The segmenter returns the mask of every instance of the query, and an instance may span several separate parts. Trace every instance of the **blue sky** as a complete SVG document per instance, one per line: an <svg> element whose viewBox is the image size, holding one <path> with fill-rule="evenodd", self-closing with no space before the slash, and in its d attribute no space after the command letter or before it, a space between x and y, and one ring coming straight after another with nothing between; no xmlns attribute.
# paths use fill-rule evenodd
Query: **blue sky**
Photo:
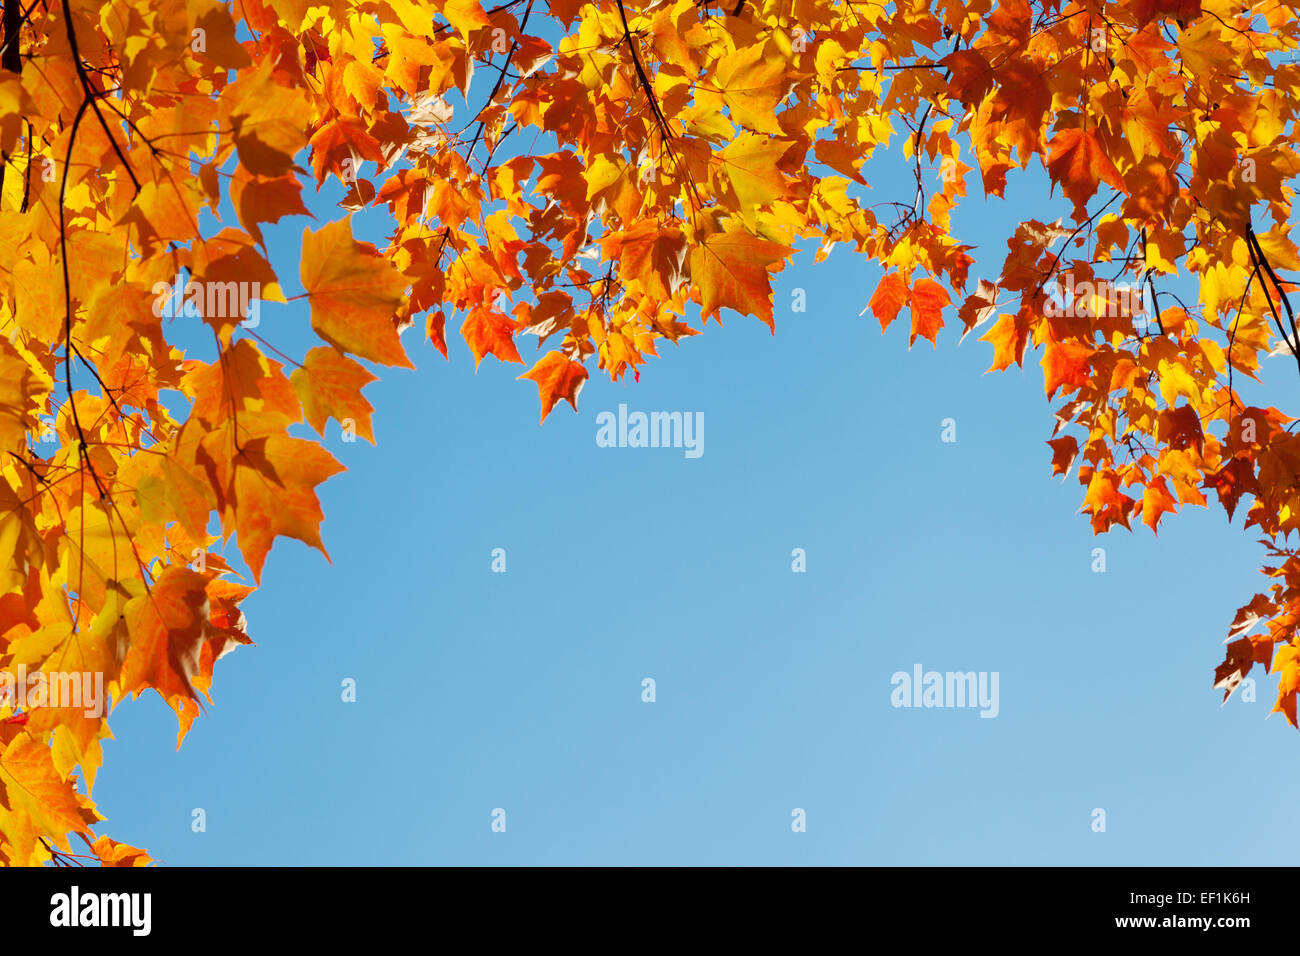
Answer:
<svg viewBox="0 0 1300 956"><path fill-rule="evenodd" d="M539 428L536 387L490 357L479 368L457 335L446 363L416 328L403 335L417 372L387 370L366 393L376 408L376 445L343 442L333 422L326 444L349 470L323 486L324 538L334 562L288 539L271 551L260 590L244 604L254 641L217 664L214 702L176 753L174 717L153 694L117 707L95 793L108 832L171 865L308 864L1284 864L1300 828L1260 809L1300 785L1300 736L1272 708L1273 680L1260 681L1257 701L1220 703L1211 678L1233 612L1261 587L1261 548L1216 506L1167 518L1157 539L1144 528L1095 538L1078 510L1082 487L1050 476L1051 411L1037 365L986 376L993 349L972 336L958 348L954 309L934 351L924 340L908 352L905 314L885 336L865 308L881 271L842 247L821 265L806 254L776 279L776 336L757 320L730 315L643 368L640 382L611 383L594 372L575 414L564 404ZM1015 217L1054 218L1067 210L1037 172L1012 183L1008 202L984 203L975 177L954 226L978 250L972 277L996 277ZM999 673L999 712L891 707L891 676L919 664L927 670ZM689 460L680 448L598 448L596 415L628 409L704 413L704 455ZM261 336L297 357L308 345L306 303L262 307ZM289 295L299 292L295 254L305 217L271 229L273 258ZM909 171L895 155L875 163L876 199L908 198ZM383 245L383 217L357 216L357 234ZM336 215L334 185L312 209ZM492 549L506 549L506 573L492 573ZM792 572L792 548L806 550L807 572ZM1093 547L1105 547L1107 572L1093 573ZM357 681L357 702L340 700L344 678ZM806 312L791 312L792 290L806 290ZM656 680L656 701L642 702L642 679ZM807 832L792 832L793 809L806 811ZM940 441L945 418L955 419L957 441ZM506 810L506 832L491 830L494 809ZM1106 810L1106 832L1092 830L1094 808ZM205 811L206 832L191 830L193 809Z"/></svg>

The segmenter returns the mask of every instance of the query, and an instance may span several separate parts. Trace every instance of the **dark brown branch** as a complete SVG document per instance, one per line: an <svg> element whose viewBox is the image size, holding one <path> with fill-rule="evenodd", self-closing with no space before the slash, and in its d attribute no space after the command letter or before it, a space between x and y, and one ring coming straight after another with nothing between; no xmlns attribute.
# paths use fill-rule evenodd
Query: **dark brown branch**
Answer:
<svg viewBox="0 0 1300 956"><path fill-rule="evenodd" d="M501 66L500 71L484 106L484 111L490 107L505 80L510 62L518 47L518 40L513 40ZM480 121L479 125L473 140L466 152L467 160L471 157L479 140L483 136L486 126L486 121ZM530 0L519 28L521 33L526 27L532 10L533 0ZM489 158L484 167L485 173L495 150L495 145L489 152Z"/></svg>
<svg viewBox="0 0 1300 956"><path fill-rule="evenodd" d="M1248 296L1252 284L1259 273L1259 268L1257 264L1248 279L1236 315L1229 325L1228 341L1229 345L1227 356L1228 385L1230 400L1235 405L1241 404L1237 401L1233 385L1233 350L1235 346L1235 337L1237 321L1240 317Z"/></svg>
<svg viewBox="0 0 1300 956"><path fill-rule="evenodd" d="M1091 215L1067 236L1060 252L1054 253L1052 264L1041 278L1030 298L1036 296L1057 271L1063 254L1073 240L1078 236L1080 232L1095 221L1098 216L1125 194L1117 191L1107 203Z"/></svg>
<svg viewBox="0 0 1300 956"><path fill-rule="evenodd" d="M23 15L18 0L4 0L3 12L0 22L2 29L3 47L0 53L0 68L15 73L21 73L21 48L18 41ZM7 152L0 155L0 197L3 196L4 179L8 160Z"/></svg>
<svg viewBox="0 0 1300 956"><path fill-rule="evenodd" d="M616 0L622 23L625 32L624 37L627 43L639 81L646 96L653 116L666 140L672 138L672 132L660 108L651 83L641 62L626 15L622 0Z"/></svg>
<svg viewBox="0 0 1300 956"><path fill-rule="evenodd" d="M24 189L20 212L28 212L30 197L32 156L34 136L30 121L25 119L27 134L27 150L26 163L24 171ZM0 182L0 188L2 188L2 182Z"/></svg>
<svg viewBox="0 0 1300 956"><path fill-rule="evenodd" d="M93 86L81 58L70 11L65 5L64 12L65 26L74 65L77 71L86 100L93 109L96 116L117 157L125 169L135 188L135 194L139 194L142 187L102 114L97 101L103 93Z"/></svg>
<svg viewBox="0 0 1300 956"><path fill-rule="evenodd" d="M1256 270L1262 270L1276 285L1280 299L1286 311L1291 330L1290 336L1281 322L1281 318L1268 287L1268 283L1261 280L1261 286L1280 336L1286 343L1296 361L1298 370L1300 372L1300 350L1293 311L1280 281L1273 270L1252 228L1247 226L1247 243Z"/></svg>
<svg viewBox="0 0 1300 956"><path fill-rule="evenodd" d="M1161 335L1165 334L1161 318L1157 291L1154 282L1151 269L1147 267L1144 272L1142 281L1151 289L1153 314ZM1148 242L1147 231L1144 226L1141 232L1141 238L1143 250L1143 259L1145 264L1147 257Z"/></svg>
<svg viewBox="0 0 1300 956"><path fill-rule="evenodd" d="M77 131L87 109L91 104L91 98L85 97L78 109L71 128L60 188L59 203L59 222L61 259L65 304L65 354L64 358L66 390L74 424L77 432L79 460L87 466L102 499L107 499L107 494L87 454L87 445L73 394L72 373L72 359L74 352L72 341L72 302L68 259L66 217L66 190Z"/></svg>

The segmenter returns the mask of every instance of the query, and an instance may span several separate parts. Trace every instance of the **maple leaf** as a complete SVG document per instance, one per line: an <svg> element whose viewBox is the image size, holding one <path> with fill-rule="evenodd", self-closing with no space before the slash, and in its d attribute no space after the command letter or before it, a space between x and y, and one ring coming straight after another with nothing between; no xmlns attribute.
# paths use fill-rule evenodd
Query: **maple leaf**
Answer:
<svg viewBox="0 0 1300 956"><path fill-rule="evenodd" d="M1166 17L1176 19L1182 22L1191 22L1200 16L1202 11L1201 0L1133 0L1132 11L1139 28L1143 27L1153 19Z"/></svg>
<svg viewBox="0 0 1300 956"><path fill-rule="evenodd" d="M1078 442L1074 437L1069 435L1046 441L1053 451L1053 475L1059 474L1064 475L1068 473L1078 453Z"/></svg>
<svg viewBox="0 0 1300 956"><path fill-rule="evenodd" d="M997 286L988 280L979 279L977 291L965 300L959 310L959 317L963 323L962 340L969 333L995 316L997 312Z"/></svg>
<svg viewBox="0 0 1300 956"><path fill-rule="evenodd" d="M987 341L994 345L995 355L990 371L1007 369L1013 363L1022 364L1028 337L1028 323L1023 313L1012 314L1002 314L991 328L981 337L980 341Z"/></svg>
<svg viewBox="0 0 1300 956"><path fill-rule="evenodd" d="M0 755L0 832L21 857L29 860L36 854L38 842L42 837L50 838L67 852L71 851L65 834L72 832L89 834L88 822L70 780L56 770L48 747L24 731L20 730L4 741L4 748Z"/></svg>
<svg viewBox="0 0 1300 956"><path fill-rule="evenodd" d="M134 846L116 841L106 835L101 835L91 844L91 849L99 859L102 865L108 867L141 867L148 866L153 862L147 852Z"/></svg>
<svg viewBox="0 0 1300 956"><path fill-rule="evenodd" d="M775 134L782 133L774 115L786 82L784 67L779 59L765 56L763 47L756 44L746 46L722 58L717 65L713 83L736 123L751 130Z"/></svg>
<svg viewBox="0 0 1300 956"><path fill-rule="evenodd" d="M1173 496L1169 493L1166 481L1163 477L1159 477L1145 487L1142 500L1142 515L1144 523L1155 532L1160 519L1166 512L1176 512L1177 504Z"/></svg>
<svg viewBox="0 0 1300 956"><path fill-rule="evenodd" d="M1228 644L1224 662L1217 666L1214 677L1214 687L1224 689L1224 701L1226 701L1255 663L1253 642L1248 638L1241 638Z"/></svg>
<svg viewBox="0 0 1300 956"><path fill-rule="evenodd" d="M1046 166L1051 178L1074 203L1074 217L1079 220L1087 219L1086 203L1097 191L1099 183L1103 181L1117 190L1123 190L1123 181L1101 143L1096 130L1068 129L1057 133L1050 143L1051 154Z"/></svg>
<svg viewBox="0 0 1300 956"><path fill-rule="evenodd" d="M606 235L601 240L602 252L607 259L619 261L620 275L625 281L634 282L647 294L659 301L665 301L676 295L685 280L685 266L688 247L685 237L680 229L649 220L642 220L627 230Z"/></svg>
<svg viewBox="0 0 1300 956"><path fill-rule="evenodd" d="M342 424L346 422L354 423L357 434L374 444L371 417L374 408L361 395L361 390L377 378L355 361L333 348L319 347L309 351L299 369L293 372L290 379L299 397L306 420L323 437L328 419L333 418Z"/></svg>
<svg viewBox="0 0 1300 956"><path fill-rule="evenodd" d="M938 331L943 326L942 311L951 301L946 290L936 282L928 278L922 278L913 284L910 292L909 303L912 319L909 349L919 335L928 339L935 345Z"/></svg>
<svg viewBox="0 0 1300 956"><path fill-rule="evenodd" d="M470 311L461 327L461 333L474 355L476 368L485 355L492 354L501 361L523 363L513 339L518 328L515 322L490 306L478 306Z"/></svg>
<svg viewBox="0 0 1300 956"><path fill-rule="evenodd" d="M467 37L476 30L491 27L491 23L478 0L446 0L442 5L442 14L455 28L461 35Z"/></svg>
<svg viewBox="0 0 1300 956"><path fill-rule="evenodd" d="M950 71L949 94L969 106L979 104L996 85L996 74L985 57L975 50L959 50L950 54L940 61Z"/></svg>
<svg viewBox="0 0 1300 956"><path fill-rule="evenodd" d="M912 321L909 342L909 350L919 335L936 344L937 333L943 325L942 310L951 303L948 293L941 285L929 278L921 278L909 287L898 273L892 272L885 275L876 289L868 305L880 323L882 332L895 320L905 304L909 307Z"/></svg>
<svg viewBox="0 0 1300 956"><path fill-rule="evenodd" d="M1277 701L1271 713L1282 712L1293 727L1300 727L1297 718L1297 692L1300 688L1300 649L1293 645L1287 644L1277 650L1273 664L1273 669L1279 676Z"/></svg>
<svg viewBox="0 0 1300 956"><path fill-rule="evenodd" d="M1049 342L1046 346L1042 364L1044 375L1045 390L1048 398L1052 398L1058 389L1064 387L1071 392L1089 385L1089 361L1093 350L1087 346L1076 343L1065 343Z"/></svg>
<svg viewBox="0 0 1300 956"><path fill-rule="evenodd" d="M125 608L126 626L133 636L122 667L121 684L123 693L138 697L145 689L154 689L177 713L181 723L177 749L198 709L198 699L191 682L200 674L200 655L207 609L206 587L203 577L187 568L174 566L165 569L149 589L127 603Z"/></svg>
<svg viewBox="0 0 1300 956"><path fill-rule="evenodd" d="M898 273L892 272L884 276L873 294L868 306L880 323L883 333L895 320L908 299L909 288Z"/></svg>
<svg viewBox="0 0 1300 956"><path fill-rule="evenodd" d="M274 178L263 178L250 175L244 166L239 166L230 181L230 198L240 222L258 243L265 246L263 234L259 225L279 222L284 217L290 215L310 215L301 200L301 182L291 175Z"/></svg>
<svg viewBox="0 0 1300 956"><path fill-rule="evenodd" d="M239 152L240 162L249 172L257 176L280 177L290 170L294 155L307 143L305 119L309 114L308 98L304 92L284 82L283 74L277 75L270 61L264 61L252 70L242 71L220 103Z"/></svg>
<svg viewBox="0 0 1300 956"><path fill-rule="evenodd" d="M851 144L840 140L821 140L814 145L814 153L818 160L860 184L867 185L859 170L863 158L859 151Z"/></svg>
<svg viewBox="0 0 1300 956"><path fill-rule="evenodd" d="M1259 623L1267 619L1277 612L1277 606L1264 595L1256 594L1250 603L1238 610L1229 628L1228 638L1232 639L1251 630Z"/></svg>
<svg viewBox="0 0 1300 956"><path fill-rule="evenodd" d="M760 318L775 332L771 294L770 274L783 267L785 258L791 250L782 244L754 236L742 229L734 228L706 235L692 250L690 256L690 277L700 290L702 318L717 316L721 308L729 308L743 315L750 315Z"/></svg>
<svg viewBox="0 0 1300 956"><path fill-rule="evenodd" d="M315 233L304 229L301 278L311 304L312 327L327 341L343 351L387 365L413 368L401 345L395 317L408 283L372 245L353 239L350 218L328 224Z"/></svg>
<svg viewBox="0 0 1300 956"><path fill-rule="evenodd" d="M533 380L537 385L542 406L541 418L543 422L558 401L565 400L577 411L577 397L588 376L587 370L579 363L571 360L559 352L551 351L546 354L528 371L518 378Z"/></svg>
<svg viewBox="0 0 1300 956"><path fill-rule="evenodd" d="M223 514L223 528L227 538L233 533L238 534L239 548L259 583L263 566L276 536L290 536L328 555L320 538L320 526L323 516L314 488L344 468L320 445L277 432L242 442L234 458L217 457L214 452L231 444L230 426L213 431L204 442L204 448L216 461L216 485Z"/></svg>
<svg viewBox="0 0 1300 956"><path fill-rule="evenodd" d="M787 178L779 167L789 144L757 134L746 132L739 136L718 153L718 157L736 194L740 210L749 212L772 203L787 192Z"/></svg>
<svg viewBox="0 0 1300 956"><path fill-rule="evenodd" d="M1112 471L1093 471L1087 482L1087 489L1082 510L1091 515L1093 530L1099 533L1108 529L1113 524L1117 523L1129 529L1129 518L1135 502L1121 491L1118 478Z"/></svg>
<svg viewBox="0 0 1300 956"><path fill-rule="evenodd" d="M34 106L29 95L22 85L21 76L13 73L0 73L0 149L7 153L12 151L20 139L23 122L23 117L33 111Z"/></svg>

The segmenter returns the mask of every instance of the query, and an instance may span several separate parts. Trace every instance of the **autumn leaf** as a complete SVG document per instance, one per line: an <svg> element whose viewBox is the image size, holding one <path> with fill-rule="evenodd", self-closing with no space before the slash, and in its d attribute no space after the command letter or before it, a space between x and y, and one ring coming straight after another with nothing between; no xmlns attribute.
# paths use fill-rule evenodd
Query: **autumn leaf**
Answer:
<svg viewBox="0 0 1300 956"><path fill-rule="evenodd" d="M668 301L679 292L685 279L686 255L689 246L681 230L652 221L642 220L628 230L609 234L601 239L602 252L610 261L617 260L620 264L620 273L624 280L634 284L657 301Z"/></svg>
<svg viewBox="0 0 1300 956"><path fill-rule="evenodd" d="M756 237L737 227L724 232L713 233L703 238L690 253L690 277L699 286L701 297L701 312L704 319L717 315L724 306L743 315L751 315L762 319L775 332L771 294L770 274L781 269L790 250L779 243Z"/></svg>
<svg viewBox="0 0 1300 956"><path fill-rule="evenodd" d="M252 69L242 71L220 102L238 149L241 165L255 176L281 177L291 169L294 155L307 144L306 119L309 114L307 94L286 82L284 74L277 74L269 60Z"/></svg>
<svg viewBox="0 0 1300 956"><path fill-rule="evenodd" d="M310 351L299 368L289 376L301 402L304 415L311 426L323 437L328 419L333 418L341 424L351 423L359 435L374 444L371 417L374 408L361 395L361 389L377 379L358 363L333 348L318 347Z"/></svg>
<svg viewBox="0 0 1300 956"><path fill-rule="evenodd" d="M781 133L774 114L781 97L785 82L784 71L780 60L764 55L763 47L756 44L743 47L721 59L717 65L713 85L718 91L733 120L742 127L765 133Z"/></svg>
<svg viewBox="0 0 1300 956"><path fill-rule="evenodd" d="M743 133L717 154L735 192L741 212L751 212L759 207L766 206L785 195L787 188L787 178L779 167L789 144L752 133Z"/></svg>
<svg viewBox="0 0 1300 956"><path fill-rule="evenodd" d="M588 376L587 370L580 364L569 359L561 353L553 351L543 356L530 370L519 377L533 380L537 385L542 406L541 418L543 422L558 401L565 400L577 411L577 397Z"/></svg>
<svg viewBox="0 0 1300 956"><path fill-rule="evenodd" d="M486 16L480 3L476 0L446 0L442 7L442 12L448 21L463 36L467 37L475 30L491 26L491 22Z"/></svg>
<svg viewBox="0 0 1300 956"><path fill-rule="evenodd" d="M869 307L881 325L882 333L895 320L908 299L909 289L899 274L894 271L884 276L873 294L869 303Z"/></svg>
<svg viewBox="0 0 1300 956"><path fill-rule="evenodd" d="M1074 218L1081 221L1087 218L1086 203L1097 191L1100 182L1104 182L1118 190L1123 190L1123 181L1100 142L1096 130L1068 129L1057 133L1050 145L1051 153L1046 165L1052 181L1061 185L1062 191L1074 202Z"/></svg>
<svg viewBox="0 0 1300 956"><path fill-rule="evenodd" d="M103 866L118 867L138 867L149 866L153 862L147 852L138 848L114 840L106 835L101 835L91 844L91 849L100 860Z"/></svg>
<svg viewBox="0 0 1300 956"><path fill-rule="evenodd" d="M996 84L996 76L990 64L979 52L972 50L959 50L950 54L941 61L950 72L949 89L950 95L969 106L979 104Z"/></svg>
<svg viewBox="0 0 1300 956"><path fill-rule="evenodd" d="M504 362L523 363L512 336L518 331L517 324L507 316L489 306L479 306L470 311L461 328L461 334L474 354L476 368L484 356L490 354Z"/></svg>
<svg viewBox="0 0 1300 956"><path fill-rule="evenodd" d="M182 722L177 747L198 709L198 698L191 682L200 674L200 656L207 601L205 582L200 575L186 568L173 566L166 569L148 590L128 602L125 607L126 626L133 638L122 667L121 685L123 693L138 696L146 689L153 689L177 712Z"/></svg>
<svg viewBox="0 0 1300 956"><path fill-rule="evenodd" d="M1067 475L1078 454L1078 441L1072 436L1066 435L1046 442L1053 450L1052 466L1054 475Z"/></svg>
<svg viewBox="0 0 1300 956"><path fill-rule="evenodd" d="M1093 350L1087 346L1076 343L1065 343L1049 342L1046 347L1042 363L1045 389L1048 399L1052 398L1059 389L1063 387L1072 392L1087 386L1089 382L1089 361Z"/></svg>
<svg viewBox="0 0 1300 956"><path fill-rule="evenodd" d="M1274 658L1273 669L1279 676L1277 701L1271 713L1282 712L1292 727L1300 726L1297 720L1297 691L1300 691L1300 649L1290 643L1279 648Z"/></svg>
<svg viewBox="0 0 1300 956"><path fill-rule="evenodd" d="M283 535L297 539L327 555L320 536L320 525L323 517L315 487L344 468L318 444L280 434L273 434L241 442L241 450L230 460L218 459L216 473L225 536L237 534L241 552L259 583L266 557L276 537ZM213 432L203 446L210 455L231 440L222 428Z"/></svg>
<svg viewBox="0 0 1300 956"><path fill-rule="evenodd" d="M341 350L379 363L409 368L413 367L401 346L395 316L404 296L407 283L389 261L380 256L371 244L353 240L349 218L323 226L316 233L304 229L301 277L311 305L312 327L328 342Z"/></svg>
<svg viewBox="0 0 1300 956"><path fill-rule="evenodd" d="M928 339L935 345L938 331L943 325L942 310L950 304L949 294L942 286L928 278L921 278L914 283L910 292L909 303L912 319L911 334L909 340L909 349L919 335Z"/></svg>
<svg viewBox="0 0 1300 956"><path fill-rule="evenodd" d="M1135 504L1134 500L1122 492L1118 476L1111 470L1090 470L1087 480L1087 491L1084 498L1082 510L1091 515L1091 523L1095 532L1100 533L1106 531L1115 523L1129 529L1129 520ZM1084 474L1080 473L1080 481L1084 480Z"/></svg>
<svg viewBox="0 0 1300 956"><path fill-rule="evenodd" d="M0 832L26 862L32 858L41 837L48 834L68 853L70 849L66 836L68 832L89 833L88 823L70 781L54 769L49 747L21 730L6 741L0 756Z"/></svg>
<svg viewBox="0 0 1300 956"><path fill-rule="evenodd" d="M1004 313L1000 315L996 322L980 340L989 342L994 346L995 354L990 371L1003 371L1012 364L1022 364L1028 339L1027 321L1022 312L1014 315Z"/></svg>
<svg viewBox="0 0 1300 956"><path fill-rule="evenodd" d="M301 182L292 175L274 178L254 177L242 165L236 171L230 182L230 198L240 222L254 239L260 244L265 245L261 225L279 222L284 216L309 214L301 199Z"/></svg>
<svg viewBox="0 0 1300 956"><path fill-rule="evenodd" d="M1133 0L1133 14L1139 28L1149 23L1152 19L1168 17L1186 23L1194 20L1201 15L1201 0Z"/></svg>
<svg viewBox="0 0 1300 956"><path fill-rule="evenodd" d="M980 279L976 293L966 298L959 310L958 316L963 326L962 338L994 317L997 311L997 286L988 280Z"/></svg>
<svg viewBox="0 0 1300 956"><path fill-rule="evenodd" d="M1144 491L1142 501L1142 514L1144 523L1156 532L1159 520L1167 512L1175 512L1178 504L1169 492L1165 479L1161 477L1147 485Z"/></svg>

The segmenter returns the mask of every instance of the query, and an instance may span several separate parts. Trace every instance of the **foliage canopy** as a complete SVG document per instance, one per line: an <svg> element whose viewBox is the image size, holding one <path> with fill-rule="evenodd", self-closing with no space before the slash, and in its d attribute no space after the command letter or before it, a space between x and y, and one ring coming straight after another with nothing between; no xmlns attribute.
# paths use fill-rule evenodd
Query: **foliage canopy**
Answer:
<svg viewBox="0 0 1300 956"><path fill-rule="evenodd" d="M1039 356L1047 398L1063 401L1049 445L1055 473L1076 471L1096 533L1215 501L1265 542L1269 585L1236 614L1215 684L1229 693L1257 663L1279 674L1277 708L1295 725L1300 673L1300 552L1287 542L1300 521L1300 440L1287 413L1244 404L1234 384L1300 365L1290 274L1300 270L1291 224L1300 84L1300 18L1287 3L1243 0L862 0L514 0L485 8L478 0L31 0L3 0L0 73L0 669L102 673L114 699L153 689L176 711L183 739L210 687L216 659L247 640L239 604L250 593L212 546L233 539L256 582L279 535L323 549L316 487L342 467L320 444L288 433L303 420L322 435L333 418L372 440L368 365L410 367L400 332L417 323L446 356L449 316L475 357L527 365L545 417L563 400L573 405L593 368L617 380L728 310L774 325L771 280L802 244L847 246L886 269L868 304L884 328L907 312L912 343L953 324L991 344L994 370ZM147 853L97 834L92 788L108 723L78 707L11 701L0 712L0 859L14 865L66 860L75 833L105 865L145 864ZM287 300L269 260L266 230L307 210L302 193L334 179L347 188L339 216L303 230L299 276L317 345L290 357L247 319L245 289L267 302ZM973 249L952 232L952 211L976 182L986 203L1037 164L1070 206L1056 222L1024 219L972 289ZM169 339L168 288L184 274L183 300L211 331L216 359L189 358ZM915 192L872 203L862 166L884 145L915 169ZM384 209L392 227L383 249L354 237L350 212ZM536 362L523 363L523 336L545 348Z"/></svg>

